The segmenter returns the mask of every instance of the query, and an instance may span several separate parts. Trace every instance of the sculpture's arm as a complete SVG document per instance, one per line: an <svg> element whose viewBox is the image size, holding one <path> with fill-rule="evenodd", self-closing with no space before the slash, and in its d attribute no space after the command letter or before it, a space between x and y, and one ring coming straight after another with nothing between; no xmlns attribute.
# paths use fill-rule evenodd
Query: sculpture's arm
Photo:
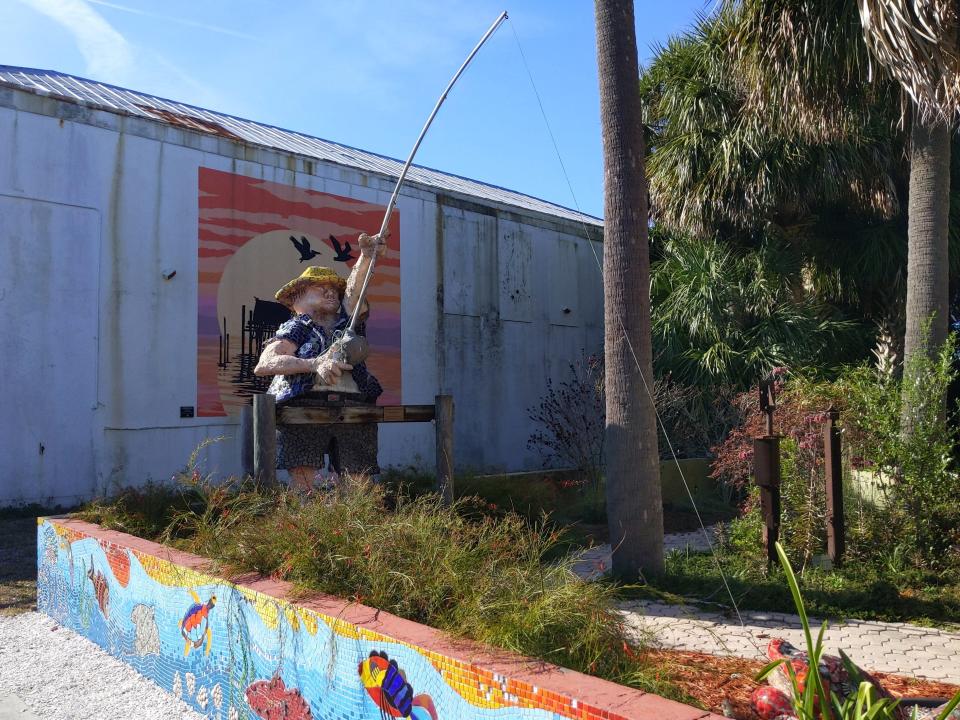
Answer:
<svg viewBox="0 0 960 720"><path fill-rule="evenodd" d="M382 255L386 250L386 241L378 235L370 236L365 233L361 233L358 239L361 255L353 267L347 281L343 302L346 313L352 317L356 305L356 301L361 289L363 281L374 255ZM365 299L361 314L369 313L369 305Z"/></svg>
<svg viewBox="0 0 960 720"><path fill-rule="evenodd" d="M353 365L337 362L325 355L315 358L304 359L294 356L297 349L295 344L288 340L281 339L269 343L262 352L254 372L255 376L287 375L309 373L318 373L323 384L329 385L334 384L344 371L353 370Z"/></svg>

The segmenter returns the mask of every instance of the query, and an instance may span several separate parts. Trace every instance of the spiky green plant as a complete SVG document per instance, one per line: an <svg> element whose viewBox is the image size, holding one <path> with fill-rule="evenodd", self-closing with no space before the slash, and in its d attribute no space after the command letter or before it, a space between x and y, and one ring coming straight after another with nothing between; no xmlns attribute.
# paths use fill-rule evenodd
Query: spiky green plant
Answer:
<svg viewBox="0 0 960 720"><path fill-rule="evenodd" d="M899 701L890 698L878 697L874 686L868 681L861 678L856 692L842 698L832 691L828 692L818 671L823 653L823 638L828 626L827 620L823 622L814 640L797 580L783 547L776 542L776 551L801 622L808 654L808 666L810 670L802 687L792 664L781 658L766 665L755 678L759 683L781 666L785 669L793 688L792 698L794 713L799 720L820 720L824 716L823 709L830 708L830 717L834 720L899 720ZM937 716L936 720L947 720L960 702L959 692ZM844 654L843 661L851 675L856 678L860 674ZM912 717L918 717L915 709Z"/></svg>
<svg viewBox="0 0 960 720"><path fill-rule="evenodd" d="M699 240L685 235L669 238L653 270L653 326L658 371L681 382L700 385L730 384L744 387L776 366L836 365L852 356L843 354L864 344L863 325L842 316L837 310L802 287L804 262L802 256L791 248L771 242L755 250L738 250L716 240Z"/></svg>

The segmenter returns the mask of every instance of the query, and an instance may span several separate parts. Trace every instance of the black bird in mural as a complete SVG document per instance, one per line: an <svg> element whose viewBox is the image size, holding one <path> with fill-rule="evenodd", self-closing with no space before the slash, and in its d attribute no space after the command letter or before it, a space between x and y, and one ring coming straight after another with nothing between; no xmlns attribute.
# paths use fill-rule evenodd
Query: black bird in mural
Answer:
<svg viewBox="0 0 960 720"><path fill-rule="evenodd" d="M342 245L333 235L329 235L329 239L336 254L334 260L343 262L347 262L353 259L351 246L349 241Z"/></svg>
<svg viewBox="0 0 960 720"><path fill-rule="evenodd" d="M294 236L290 236L290 240L299 252L301 256L299 262L303 262L311 259L319 254L317 251L311 249L310 243L306 237L302 236L299 242Z"/></svg>

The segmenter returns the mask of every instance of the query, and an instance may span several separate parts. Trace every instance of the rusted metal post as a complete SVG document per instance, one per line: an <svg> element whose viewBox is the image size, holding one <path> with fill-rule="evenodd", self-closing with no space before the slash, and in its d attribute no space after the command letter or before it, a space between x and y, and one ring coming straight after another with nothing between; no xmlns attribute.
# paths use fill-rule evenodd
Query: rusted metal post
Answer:
<svg viewBox="0 0 960 720"><path fill-rule="evenodd" d="M771 435L754 439L754 469L755 479L760 491L761 508L764 522L763 540L767 553L768 567L777 562L775 544L778 540L781 514L780 489L780 469L779 436Z"/></svg>
<svg viewBox="0 0 960 720"><path fill-rule="evenodd" d="M437 492L441 494L445 503L452 504L454 495L453 431L454 413L454 406L453 397L449 395L436 395L435 402L436 445Z"/></svg>
<svg viewBox="0 0 960 720"><path fill-rule="evenodd" d="M239 441L242 471L244 478L254 476L254 418L252 405L245 405L241 407L239 430Z"/></svg>
<svg viewBox="0 0 960 720"><path fill-rule="evenodd" d="M761 508L764 522L763 539L768 561L768 568L777 562L775 544L778 540L781 514L780 490L781 478L780 469L779 436L774 434L773 417L776 406L774 379L771 375L761 381L759 389L759 403L761 411L766 414L766 435L754 439L754 469L755 479L760 491Z"/></svg>
<svg viewBox="0 0 960 720"><path fill-rule="evenodd" d="M776 403L774 385L774 380L771 375L760 381L759 390L759 404L761 411L765 413L766 417L766 429L765 436L769 437L774 435L773 426L773 415L776 407Z"/></svg>
<svg viewBox="0 0 960 720"><path fill-rule="evenodd" d="M275 485L277 481L276 474L276 408L275 397L270 394L265 393L254 395L253 412L253 436L254 440L253 455L254 477L256 481L265 485Z"/></svg>
<svg viewBox="0 0 960 720"><path fill-rule="evenodd" d="M841 438L837 423L839 412L831 405L824 426L824 455L826 494L827 548L828 555L834 566L840 566L845 549L845 530L842 483Z"/></svg>

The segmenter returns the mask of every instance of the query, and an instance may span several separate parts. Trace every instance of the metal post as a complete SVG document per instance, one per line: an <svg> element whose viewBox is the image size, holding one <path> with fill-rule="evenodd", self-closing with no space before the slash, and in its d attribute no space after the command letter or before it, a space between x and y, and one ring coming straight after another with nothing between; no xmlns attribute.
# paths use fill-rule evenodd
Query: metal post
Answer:
<svg viewBox="0 0 960 720"><path fill-rule="evenodd" d="M765 413L766 417L766 429L765 436L774 436L773 425L773 417L776 406L776 402L774 384L774 379L771 375L760 381L759 390L759 403L761 411Z"/></svg>
<svg viewBox="0 0 960 720"><path fill-rule="evenodd" d="M242 471L244 478L250 477L254 477L254 410L252 405L245 405L241 408L239 430L239 441Z"/></svg>
<svg viewBox="0 0 960 720"><path fill-rule="evenodd" d="M840 414L832 405L827 413L827 418L824 424L824 455L826 494L827 548L828 555L834 566L840 566L845 549L845 531L842 484L841 438L837 423Z"/></svg>
<svg viewBox="0 0 960 720"><path fill-rule="evenodd" d="M437 395L435 399L436 449L437 483L436 489L442 496L445 503L452 504L454 496L453 430L454 414L454 403L451 395Z"/></svg>
<svg viewBox="0 0 960 720"><path fill-rule="evenodd" d="M253 412L253 434L254 438L253 461L254 470L253 475L258 482L267 485L275 485L277 481L276 474L276 407L274 395L265 393L254 395Z"/></svg>
<svg viewBox="0 0 960 720"><path fill-rule="evenodd" d="M779 532L781 511L780 494L780 470L779 437L771 435L754 439L754 468L755 480L760 489L761 507L764 521L763 540L767 552L768 568L777 562L775 544L779 538Z"/></svg>

